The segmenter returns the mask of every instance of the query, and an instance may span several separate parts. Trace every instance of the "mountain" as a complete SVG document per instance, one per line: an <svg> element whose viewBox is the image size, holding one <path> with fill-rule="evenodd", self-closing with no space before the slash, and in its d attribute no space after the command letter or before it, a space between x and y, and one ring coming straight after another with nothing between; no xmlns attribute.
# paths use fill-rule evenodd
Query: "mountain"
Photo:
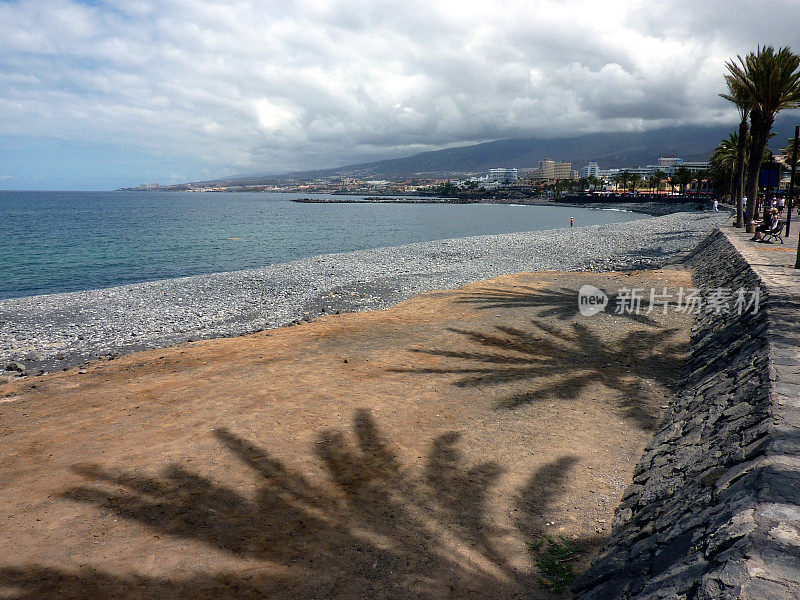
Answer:
<svg viewBox="0 0 800 600"><path fill-rule="evenodd" d="M707 160L721 140L737 129L736 125L726 126L685 126L651 130L643 132L601 133L555 139L531 138L504 139L467 146L426 152L406 157L320 170L289 173L285 175L224 179L201 183L255 185L290 179L309 179L319 177L399 178L417 176L428 177L480 172L496 167L517 168L535 168L542 159L549 158L571 162L576 170L594 160L602 169L649 165L656 162L659 156L678 156L686 160ZM792 135L797 116L787 115L776 121L775 128L776 136L772 145L776 150L786 145L785 141Z"/></svg>

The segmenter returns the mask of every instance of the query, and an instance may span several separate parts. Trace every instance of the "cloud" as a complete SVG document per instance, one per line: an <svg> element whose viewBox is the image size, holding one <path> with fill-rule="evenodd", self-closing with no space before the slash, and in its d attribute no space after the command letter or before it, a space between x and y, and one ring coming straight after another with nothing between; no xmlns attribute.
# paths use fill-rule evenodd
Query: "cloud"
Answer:
<svg viewBox="0 0 800 600"><path fill-rule="evenodd" d="M796 27L800 11L795 0L774 2L767 17L744 1L646 1L542 0L495 3L447 0L298 0L291 2L272 0L115 0L92 4L70 0L20 0L0 4L0 19L6 32L0 38L0 136L52 137L97 144L119 143L168 156L197 158L217 173L270 172L336 165L485 140L532 135L554 137L600 131L636 130L689 123L734 123L736 113L719 98L724 60L767 41L800 49Z"/></svg>

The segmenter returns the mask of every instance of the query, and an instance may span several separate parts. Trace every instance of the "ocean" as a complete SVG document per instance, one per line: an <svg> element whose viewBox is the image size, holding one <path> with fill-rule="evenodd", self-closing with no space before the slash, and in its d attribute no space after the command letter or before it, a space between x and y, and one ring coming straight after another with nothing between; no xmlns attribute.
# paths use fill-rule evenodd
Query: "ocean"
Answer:
<svg viewBox="0 0 800 600"><path fill-rule="evenodd" d="M0 299L99 288L138 282L259 267L316 255L468 236L551 229L568 226L572 216L576 226L611 223L639 219L645 215L627 212L566 207L477 204L302 204L289 201L309 194L265 193L74 192L0 191Z"/></svg>

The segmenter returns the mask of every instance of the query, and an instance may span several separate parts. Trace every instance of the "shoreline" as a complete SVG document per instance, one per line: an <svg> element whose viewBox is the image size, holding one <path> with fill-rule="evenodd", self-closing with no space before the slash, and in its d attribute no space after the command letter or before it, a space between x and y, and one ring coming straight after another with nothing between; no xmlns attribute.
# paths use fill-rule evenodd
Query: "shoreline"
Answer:
<svg viewBox="0 0 800 600"><path fill-rule="evenodd" d="M539 198L480 198L476 199L464 198L441 198L390 196L376 196L352 198L343 195L339 198L294 198L291 202L307 204L465 204L523 206L567 207L628 212L658 216L682 212L697 212L698 202L669 202L647 199L638 202L604 201L596 199L590 201L578 202L558 201Z"/></svg>
<svg viewBox="0 0 800 600"><path fill-rule="evenodd" d="M345 599L419 597L423 581L425 599L553 598L539 586L532 544L548 536L562 536L581 548L573 569L582 573L610 531L614 510L671 396L688 345L692 316L675 311L642 319L610 312L585 319L568 300L588 283L618 294L621 287L690 286L691 274L682 267L634 273L526 273L477 282L451 291L423 294L388 309L319 319L308 325L133 354L89 367L0 387L0 407L7 450L0 467L6 485L2 487L5 588L39 598L91 598L101 596L233 600L246 597L280 600L331 597Z"/></svg>
<svg viewBox="0 0 800 600"><path fill-rule="evenodd" d="M26 231L11 223L11 237L5 248L14 253L14 239L33 235L33 241L21 248L20 258L12 260L0 280L0 300L105 288L166 279L261 268L323 254L363 250L459 237L532 231L568 226L571 214L580 226L639 218L643 216L632 212L602 211L556 206L530 208L485 204L471 206L421 205L370 206L362 203L352 205L310 206L290 202L297 195L263 194L256 200L232 193L230 211L207 194L198 200L176 199L165 193L139 207L162 205L171 218L161 219L149 217L134 227L115 230L114 219L126 219L131 209L124 202L102 193L83 198L72 192L60 202L60 195L35 197L23 211L26 219L33 219ZM84 205L111 211L93 227L91 236L73 232L71 228L77 225L75 209ZM175 233L166 222L191 223L201 229L197 234ZM36 207L41 202L43 206L58 206L51 219L36 219ZM213 225L204 224L197 206L215 216ZM354 220L339 233L343 216ZM56 256L50 256L54 247L65 249ZM185 209L190 216L180 216Z"/></svg>
<svg viewBox="0 0 800 600"><path fill-rule="evenodd" d="M318 256L261 268L148 282L95 290L0 300L0 322L6 332L0 340L0 368L18 361L28 374L57 371L95 360L147 349L173 346L190 341L236 336L303 322L327 314L383 309L424 292L447 289L509 273L544 271L601 271L651 269L679 259L728 216L724 214L680 213L623 223L519 233L456 238L400 246Z"/></svg>

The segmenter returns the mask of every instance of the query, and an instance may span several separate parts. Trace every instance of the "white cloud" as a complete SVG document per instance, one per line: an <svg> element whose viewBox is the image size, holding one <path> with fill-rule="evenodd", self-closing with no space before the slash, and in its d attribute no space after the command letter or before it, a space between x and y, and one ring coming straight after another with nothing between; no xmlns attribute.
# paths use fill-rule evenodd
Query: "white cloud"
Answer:
<svg viewBox="0 0 800 600"><path fill-rule="evenodd" d="M446 0L266 0L115 0L91 6L72 0L22 0L0 4L0 135L50 136L89 142L129 144L175 156L200 156L217 173L264 172L335 165L484 140L527 135L554 136L691 123L734 122L735 114L716 95L722 89L722 61L766 41L800 48L795 26L800 10L795 0L776 1L768 18L753 16L753 5L740 0L676 1L515 0L501 3Z"/></svg>
<svg viewBox="0 0 800 600"><path fill-rule="evenodd" d="M267 99L259 99L254 102L256 112L259 124L269 134L275 134L281 132L289 134L299 129L298 118L298 111L294 108L276 104Z"/></svg>

